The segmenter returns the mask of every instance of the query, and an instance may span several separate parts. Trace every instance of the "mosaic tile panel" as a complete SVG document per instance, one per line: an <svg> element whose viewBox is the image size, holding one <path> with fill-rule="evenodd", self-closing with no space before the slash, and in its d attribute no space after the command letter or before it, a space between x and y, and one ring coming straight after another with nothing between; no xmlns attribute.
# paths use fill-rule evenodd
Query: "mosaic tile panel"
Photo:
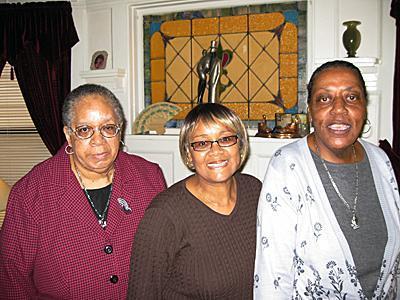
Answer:
<svg viewBox="0 0 400 300"><path fill-rule="evenodd" d="M268 120L274 120L276 112L300 112L305 105L306 59L306 5L301 2L281 3L186 12L144 17L145 73L145 99L147 104L163 101L169 101L181 106L183 110L175 119L182 120L191 108L196 105L198 78L196 67L203 51L207 50L212 40L216 40L225 52L232 52L232 60L224 66L220 81L224 88L220 95L220 102L236 111L243 120L261 120L265 114ZM202 98L207 100L207 90Z"/></svg>

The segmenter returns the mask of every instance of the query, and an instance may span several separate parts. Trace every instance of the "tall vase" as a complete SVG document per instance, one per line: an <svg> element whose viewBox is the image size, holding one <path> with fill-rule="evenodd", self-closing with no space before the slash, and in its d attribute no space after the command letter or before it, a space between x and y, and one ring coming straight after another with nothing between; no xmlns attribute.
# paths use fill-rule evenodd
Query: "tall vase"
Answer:
<svg viewBox="0 0 400 300"><path fill-rule="evenodd" d="M361 35L357 28L357 26L361 24L361 22L357 21L347 21L342 24L345 26L347 26L347 28L344 32L342 38L343 44L347 52L348 57L354 57L356 56L356 52L360 45L361 39Z"/></svg>

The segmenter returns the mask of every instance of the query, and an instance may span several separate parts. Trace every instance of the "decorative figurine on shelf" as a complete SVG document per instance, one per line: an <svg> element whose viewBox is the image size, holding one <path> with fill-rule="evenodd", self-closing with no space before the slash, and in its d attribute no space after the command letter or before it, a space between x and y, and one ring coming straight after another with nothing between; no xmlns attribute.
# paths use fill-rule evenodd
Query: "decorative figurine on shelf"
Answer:
<svg viewBox="0 0 400 300"><path fill-rule="evenodd" d="M262 121L258 123L258 131L255 136L258 137L271 137L271 135L272 129L267 126L266 114L263 115L263 119Z"/></svg>
<svg viewBox="0 0 400 300"><path fill-rule="evenodd" d="M276 113L275 116L275 121L276 125L273 130L271 136L275 138L297 138L299 137L298 130L298 125L294 119L293 121L292 115L289 113Z"/></svg>
<svg viewBox="0 0 400 300"><path fill-rule="evenodd" d="M297 132L300 137L303 137L307 135L310 131L308 119L307 114L303 113L298 113L294 115L293 119L294 121L297 125Z"/></svg>
<svg viewBox="0 0 400 300"><path fill-rule="evenodd" d="M214 103L218 102L219 98L219 82L222 68L221 61L217 54L217 42L213 40L210 47L208 51L203 50L203 55L199 61L197 65L197 72L199 77L198 90L198 94L197 103L203 103L203 97L206 87L208 87L208 103ZM206 79L208 74L208 80Z"/></svg>

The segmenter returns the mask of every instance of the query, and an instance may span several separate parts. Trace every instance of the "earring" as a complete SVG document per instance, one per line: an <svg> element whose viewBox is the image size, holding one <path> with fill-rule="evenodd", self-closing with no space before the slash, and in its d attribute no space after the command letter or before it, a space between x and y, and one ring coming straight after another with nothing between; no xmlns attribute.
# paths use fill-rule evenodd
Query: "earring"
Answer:
<svg viewBox="0 0 400 300"><path fill-rule="evenodd" d="M188 161L187 163L187 167L191 170L195 170L194 165L193 163Z"/></svg>
<svg viewBox="0 0 400 300"><path fill-rule="evenodd" d="M66 151L64 152L68 155L72 155L74 153L73 149L71 145L67 145L64 150Z"/></svg>
<svg viewBox="0 0 400 300"><path fill-rule="evenodd" d="M194 166L193 162L189 157L189 156L186 157L186 161L185 163L188 168L192 170L194 170Z"/></svg>
<svg viewBox="0 0 400 300"><path fill-rule="evenodd" d="M370 132L372 126L370 121L368 118L365 120L364 127L363 126L364 130L363 129L362 134L366 134ZM367 129L365 128L366 126L367 128Z"/></svg>
<svg viewBox="0 0 400 300"><path fill-rule="evenodd" d="M129 150L127 146L126 145L123 140L120 140L121 148L123 150L126 152L130 151Z"/></svg>

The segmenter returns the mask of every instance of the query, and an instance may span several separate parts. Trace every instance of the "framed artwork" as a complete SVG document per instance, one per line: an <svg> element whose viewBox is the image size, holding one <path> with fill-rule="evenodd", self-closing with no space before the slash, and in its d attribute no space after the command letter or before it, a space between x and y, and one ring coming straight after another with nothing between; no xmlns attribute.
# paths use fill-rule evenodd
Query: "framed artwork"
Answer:
<svg viewBox="0 0 400 300"><path fill-rule="evenodd" d="M108 53L105 51L97 51L92 55L91 66L90 64L90 69L93 70L105 69L107 62Z"/></svg>
<svg viewBox="0 0 400 300"><path fill-rule="evenodd" d="M202 54L209 48L211 41L216 41L219 47L220 59L225 62L221 78L219 101L232 109L245 121L256 123L266 117L267 121L275 122L275 113L302 113L306 104L307 32L307 1L265 1L271 3L252 1L253 5L217 7L218 1L206 8L198 7L185 10L177 7L175 11L163 13L139 8L143 29L140 33L136 32L136 42L141 42L143 47L136 57L137 69L142 68L141 74L137 73L143 83L144 107L159 102L168 102L178 105L182 110L175 118L176 126L197 103L199 78L196 69Z"/></svg>

